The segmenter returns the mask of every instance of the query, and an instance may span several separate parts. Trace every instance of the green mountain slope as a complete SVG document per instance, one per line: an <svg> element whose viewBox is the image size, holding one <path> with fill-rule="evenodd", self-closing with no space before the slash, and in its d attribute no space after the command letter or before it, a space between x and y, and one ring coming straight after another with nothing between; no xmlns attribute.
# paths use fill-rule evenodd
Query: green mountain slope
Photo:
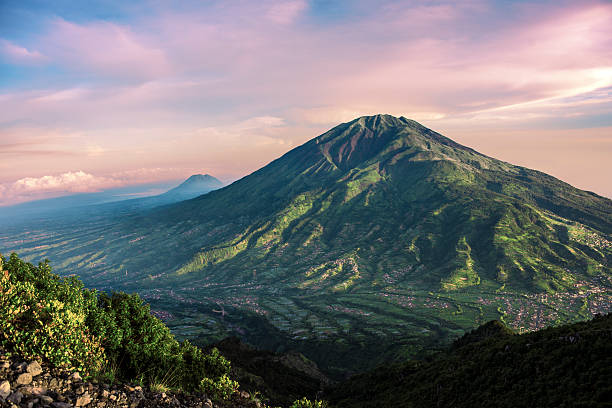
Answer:
<svg viewBox="0 0 612 408"><path fill-rule="evenodd" d="M225 225L236 219L229 232L211 240L197 240L202 249L186 264L176 271L177 276L206 270L206 274L219 274L224 281L242 282L258 270L276 281L281 279L296 287L311 287L343 292L361 287L373 288L388 283L446 290L451 290L487 282L530 290L569 287L575 283L576 272L589 274L601 272L606 259L606 252L567 247L572 219L610 233L610 201L576 189L545 175L488 158L461 146L413 122L388 116L374 116L340 126L284 156L270 165L217 194L176 207L174 213L163 214L174 222L184 214L206 224L211 213Z"/></svg>
<svg viewBox="0 0 612 408"><path fill-rule="evenodd" d="M612 332L612 315L598 316L591 321L557 327L521 335L510 335L500 322L490 322L488 326L497 325L502 327L494 332L482 337L482 333L475 333L479 340L461 338L454 343L452 348L426 361L415 361L381 368L355 377L331 390L327 396L335 407L367 408L401 407L527 407L609 407L612 400L612 342L609 337Z"/></svg>
<svg viewBox="0 0 612 408"><path fill-rule="evenodd" d="M423 348L444 342L488 320L501 318L520 331L587 317L612 309L611 268L612 200L577 189L550 176L484 156L410 120L377 114L339 125L235 183L192 200L118 220L114 225L63 226L60 231L29 231L28 236L9 233L2 242L3 250L16 249L30 261L45 256L67 260L56 269L65 273L77 272L89 286L137 290L155 306L178 335L216 341L231 331L260 346L269 340L257 327L270 324L284 339L329 370L360 351L382 348L372 356L362 356L366 364L417 352ZM386 351L386 341L397 346ZM224 306L231 316L218 312Z"/></svg>
<svg viewBox="0 0 612 408"><path fill-rule="evenodd" d="M612 231L610 200L579 190L546 175L491 159L406 119L379 115L359 119L337 127L287 154L264 168L224 189L149 217L169 227L180 226L182 230L197 229L186 252L192 259L179 268L172 258L164 268L172 268L175 275L184 277L204 271L206 276L215 275L224 282L280 280L292 286L344 292L363 287L385 286L385 281L430 289L449 290L488 283L535 291L571 287L579 277L604 271L609 243L603 235L601 248L569 246L570 234L579 235L578 227L606 234ZM142 248L155 237L142 239Z"/></svg>

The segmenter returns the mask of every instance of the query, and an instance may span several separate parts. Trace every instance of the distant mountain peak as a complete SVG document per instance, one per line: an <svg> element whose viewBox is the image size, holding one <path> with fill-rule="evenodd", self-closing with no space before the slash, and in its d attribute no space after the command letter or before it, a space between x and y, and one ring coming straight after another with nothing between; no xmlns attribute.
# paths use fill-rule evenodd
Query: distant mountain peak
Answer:
<svg viewBox="0 0 612 408"><path fill-rule="evenodd" d="M208 183L218 184L219 186L222 185L221 181L220 181L216 178L208 174L193 174L195 175L191 175L188 179L184 181L181 185L186 185L194 183L199 183L203 182Z"/></svg>
<svg viewBox="0 0 612 408"><path fill-rule="evenodd" d="M178 186L162 195L163 196L173 196L175 200L182 200L192 198L223 186L222 182L213 176L206 174L194 174Z"/></svg>

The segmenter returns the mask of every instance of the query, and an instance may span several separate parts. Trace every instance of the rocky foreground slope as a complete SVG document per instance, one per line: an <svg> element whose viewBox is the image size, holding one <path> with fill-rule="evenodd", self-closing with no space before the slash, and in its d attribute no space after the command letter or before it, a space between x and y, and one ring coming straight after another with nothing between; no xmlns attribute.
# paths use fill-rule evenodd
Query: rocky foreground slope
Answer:
<svg viewBox="0 0 612 408"><path fill-rule="evenodd" d="M204 394L192 394L156 392L147 387L127 383L113 384L98 383L84 380L78 372L54 368L37 361L27 361L16 355L10 355L0 348L0 407L21 407L25 408L42 407L64 408L77 407L115 407L119 408L156 407L190 407L205 408L238 407L251 408L262 407L261 403L245 391L236 393L225 403L214 402Z"/></svg>

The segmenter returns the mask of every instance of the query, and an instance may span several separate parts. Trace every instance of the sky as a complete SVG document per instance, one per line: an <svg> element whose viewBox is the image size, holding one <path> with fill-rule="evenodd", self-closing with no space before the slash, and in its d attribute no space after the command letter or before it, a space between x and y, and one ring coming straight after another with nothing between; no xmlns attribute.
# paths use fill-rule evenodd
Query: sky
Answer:
<svg viewBox="0 0 612 408"><path fill-rule="evenodd" d="M242 177L333 126L362 115L385 113L410 118L482 153L548 173L580 188L612 198L612 1L377 0L139 1L1 0L0 5L0 206L75 192L90 192L128 185L186 178L195 173L209 173L227 182Z"/></svg>

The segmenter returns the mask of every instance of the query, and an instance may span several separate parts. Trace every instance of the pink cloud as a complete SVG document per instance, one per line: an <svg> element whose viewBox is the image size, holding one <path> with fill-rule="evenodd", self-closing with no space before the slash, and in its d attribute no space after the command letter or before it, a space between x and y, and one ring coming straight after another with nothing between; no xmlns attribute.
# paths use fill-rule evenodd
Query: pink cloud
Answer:
<svg viewBox="0 0 612 408"><path fill-rule="evenodd" d="M107 177L111 178L121 185L126 185L147 183L162 180L172 180L185 178L191 175L203 171L197 168L173 167L155 167L153 168L139 168L133 169L110 173Z"/></svg>
<svg viewBox="0 0 612 408"><path fill-rule="evenodd" d="M44 48L50 56L54 58L56 63L68 66L72 69L91 70L99 75L119 78L136 79L146 79L157 78L171 72L171 65L162 49L157 47L152 36L135 33L130 27L108 22L94 22L86 24L79 24L60 19L56 19L51 26L48 34L42 41Z"/></svg>
<svg viewBox="0 0 612 408"><path fill-rule="evenodd" d="M423 117L439 118L589 92L609 85L608 67L612 66L609 40L612 36L612 7L602 4L560 8L547 13L530 11L539 18L524 18L516 24L505 24L475 41L464 27L475 18L485 19L490 11L483 1L453 3L395 3L368 19L314 29L306 25L280 27L264 22L271 10L279 10L278 15L293 17L304 11L305 2L266 2L261 5L247 5L239 10L225 6L205 17L199 14L164 14L152 18L137 29L110 23L90 23L84 26L58 19L42 45L81 69L140 78L137 84L81 87L40 92L27 98L19 94L6 103L7 108L0 116L8 120L36 118L95 126L125 126L129 123L154 127L179 123L201 128L209 107L215 109L220 100L234 108L220 115L254 115L248 109L283 110L286 116L295 111L330 109L328 115L317 114L313 123L321 123L321 117L338 118L337 112L402 112Z"/></svg>
<svg viewBox="0 0 612 408"><path fill-rule="evenodd" d="M390 37L388 44L381 48L378 44L370 50L366 41L363 46L362 54L370 56L366 62L359 62L333 83L322 99L336 102L330 107L348 110L381 110L415 112L424 111L441 112L446 116L480 110L484 107L499 107L554 97L559 98L593 91L611 85L611 76L607 73L612 64L612 48L609 40L612 36L612 6L597 5L554 13L536 22L527 21L499 28L475 40L471 39L468 31L457 31L457 24L466 24L469 17L454 9L455 23L435 31L413 31L413 25L404 23L406 30L399 30L402 22L393 19L385 25ZM360 95L368 95L369 102L364 100ZM397 29L396 36L391 35L393 28ZM366 27L358 32L369 33ZM442 18L436 14L431 18Z"/></svg>
<svg viewBox="0 0 612 408"><path fill-rule="evenodd" d="M34 64L38 64L47 60L47 59L43 54L36 50L29 50L26 48L15 44L7 40L0 39L0 53L3 57L12 62L18 64L23 64L27 65Z"/></svg>
<svg viewBox="0 0 612 408"><path fill-rule="evenodd" d="M313 23L308 2L266 1L258 2L220 2L203 12L180 12L164 10L141 17L134 24L101 22L78 23L55 19L35 48L60 66L94 80L0 95L0 123L8 123L33 137L51 128L73 136L61 146L75 155L62 164L58 154L44 159L25 153L19 159L35 169L60 174L76 167L94 175L141 168L206 166L211 173L244 174L333 125L360 115L384 112L412 117L434 128L457 129L485 129L496 132L538 120L609 114L610 98L601 91L612 85L612 5L603 2L551 3L534 5L504 4L503 17L493 3L485 1L392 2L368 10L367 18L346 18L330 24ZM12 167L17 168L17 159L9 158Z"/></svg>
<svg viewBox="0 0 612 408"><path fill-rule="evenodd" d="M294 0L292 1L283 1L272 5L269 9L266 15L270 20L279 24L290 24L306 9L308 5L305 0Z"/></svg>

